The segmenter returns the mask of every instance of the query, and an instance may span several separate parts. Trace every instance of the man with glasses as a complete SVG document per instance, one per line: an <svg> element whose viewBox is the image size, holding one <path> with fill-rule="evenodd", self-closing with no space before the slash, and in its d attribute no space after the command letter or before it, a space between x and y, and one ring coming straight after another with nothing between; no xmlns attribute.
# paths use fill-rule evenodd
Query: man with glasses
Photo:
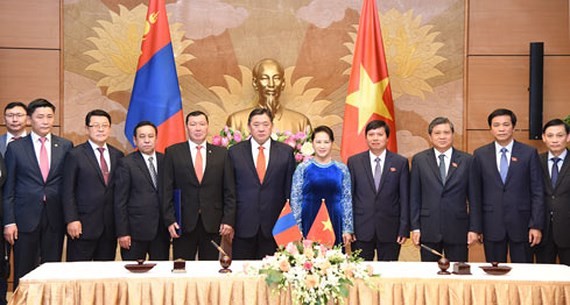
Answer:
<svg viewBox="0 0 570 305"><path fill-rule="evenodd" d="M4 112L4 116L7 132L4 134L0 135L0 154L4 157L8 144L15 140L19 139L26 136L26 121L27 117L26 106L23 102L12 102L5 106Z"/></svg>
<svg viewBox="0 0 570 305"><path fill-rule="evenodd" d="M113 197L113 174L119 160L125 155L120 151L107 143L111 130L111 116L103 110L96 109L89 112L85 117L86 130L89 140L71 150L65 161L63 187L63 205L64 219L67 226L67 261L114 260L117 242L115 231Z"/></svg>

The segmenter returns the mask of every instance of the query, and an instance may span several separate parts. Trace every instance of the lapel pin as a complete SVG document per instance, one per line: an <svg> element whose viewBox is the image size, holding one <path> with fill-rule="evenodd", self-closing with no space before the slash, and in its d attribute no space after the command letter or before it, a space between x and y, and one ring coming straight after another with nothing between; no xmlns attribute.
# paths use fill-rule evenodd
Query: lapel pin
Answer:
<svg viewBox="0 0 570 305"><path fill-rule="evenodd" d="M518 160L518 158L514 157L513 157L510 159L514 162L517 162Z"/></svg>
<svg viewBox="0 0 570 305"><path fill-rule="evenodd" d="M54 147L58 147L59 145L56 143L54 143Z"/></svg>
<svg viewBox="0 0 570 305"><path fill-rule="evenodd" d="M458 164L456 162L452 162L451 165L456 168L458 167Z"/></svg>
<svg viewBox="0 0 570 305"><path fill-rule="evenodd" d="M390 172L395 172L398 170L394 167L390 167Z"/></svg>

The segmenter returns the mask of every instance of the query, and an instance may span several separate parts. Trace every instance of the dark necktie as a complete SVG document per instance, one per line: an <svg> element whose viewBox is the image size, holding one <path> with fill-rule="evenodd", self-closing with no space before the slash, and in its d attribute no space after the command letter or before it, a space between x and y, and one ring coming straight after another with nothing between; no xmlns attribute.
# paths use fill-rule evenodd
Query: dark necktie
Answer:
<svg viewBox="0 0 570 305"><path fill-rule="evenodd" d="M553 163L551 174L551 179L553 189L556 185L556 183L558 178L559 170L558 166L558 162L562 160L562 159L558 157L554 157L550 159L554 162Z"/></svg>
<svg viewBox="0 0 570 305"><path fill-rule="evenodd" d="M374 182L376 190L377 192L379 189L381 178L382 169L381 166L381 159L378 157L376 157L374 161L376 162L374 173Z"/></svg>
<svg viewBox="0 0 570 305"><path fill-rule="evenodd" d="M100 155L100 165L104 180L106 186L108 184L109 176L109 172L108 165L104 157L104 153L105 149L104 147L98 147L97 150L99 151Z"/></svg>
<svg viewBox="0 0 570 305"><path fill-rule="evenodd" d="M445 185L446 179L446 171L445 160L445 156L444 154L440 154L439 157L439 170L441 179L443 184Z"/></svg>
<svg viewBox="0 0 570 305"><path fill-rule="evenodd" d="M509 151L505 148L501 148L500 153L501 151L500 168L500 174L502 182L505 183L508 171L508 162L506 154L506 152Z"/></svg>
<svg viewBox="0 0 570 305"><path fill-rule="evenodd" d="M153 157L149 157L148 160L148 166L150 171L152 183L156 190L157 187L157 172L154 165L153 161Z"/></svg>

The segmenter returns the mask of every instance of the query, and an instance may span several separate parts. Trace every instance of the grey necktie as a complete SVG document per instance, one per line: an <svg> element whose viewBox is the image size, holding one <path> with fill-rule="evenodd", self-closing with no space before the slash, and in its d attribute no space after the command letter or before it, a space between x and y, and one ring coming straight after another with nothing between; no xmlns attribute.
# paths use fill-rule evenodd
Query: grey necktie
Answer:
<svg viewBox="0 0 570 305"><path fill-rule="evenodd" d="M559 170L558 166L558 162L562 160L562 159L558 157L554 157L550 159L554 162L553 163L551 174L551 179L553 189L556 185L556 183L558 178Z"/></svg>
<svg viewBox="0 0 570 305"><path fill-rule="evenodd" d="M446 180L446 171L445 160L445 156L444 154L440 154L439 157L439 170L441 179L443 184L445 184Z"/></svg>
<svg viewBox="0 0 570 305"><path fill-rule="evenodd" d="M501 151L500 168L500 174L502 182L505 183L508 171L508 162L506 154L508 150L505 148L501 148L500 153Z"/></svg>
<svg viewBox="0 0 570 305"><path fill-rule="evenodd" d="M374 173L374 182L376 190L377 192L379 189L380 183L382 170L381 165L381 159L378 157L376 157L374 161L376 162Z"/></svg>
<svg viewBox="0 0 570 305"><path fill-rule="evenodd" d="M151 179L154 187L157 188L157 174L153 161L153 157L149 157L148 160L148 164L151 176Z"/></svg>

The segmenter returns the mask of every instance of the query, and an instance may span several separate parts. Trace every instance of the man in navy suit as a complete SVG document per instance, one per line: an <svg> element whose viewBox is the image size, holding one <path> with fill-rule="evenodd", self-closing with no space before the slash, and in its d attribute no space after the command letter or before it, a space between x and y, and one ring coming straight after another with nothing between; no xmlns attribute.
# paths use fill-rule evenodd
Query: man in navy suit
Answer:
<svg viewBox="0 0 570 305"><path fill-rule="evenodd" d="M26 105L21 102L10 102L4 109L4 116L7 132L1 135L0 136L0 155L4 158L7 147L10 142L14 141L26 136L26 124L27 116ZM6 269L7 263L3 261L10 256L10 246L5 243L3 237L0 241L0 305L6 304L7 282L4 276L10 271ZM4 169L2 179L5 180L6 173Z"/></svg>
<svg viewBox="0 0 570 305"><path fill-rule="evenodd" d="M248 128L252 137L231 147L229 151L236 179L236 216L235 237L233 243L233 259L260 259L267 255L273 255L277 247L272 235L272 230L286 201L290 197L292 176L295 168L295 162L292 148L288 145L270 139L273 125L273 115L268 109L256 108L250 112L248 119Z"/></svg>
<svg viewBox="0 0 570 305"><path fill-rule="evenodd" d="M453 148L454 126L449 119L442 117L436 117L428 126L429 139L433 147L418 153L412 159L410 195L410 202L412 239L415 245L423 244L442 253L451 261L464 262L468 261L468 246L478 241L481 230L480 208L476 206L474 187L470 183L470 173L473 157L466 153ZM420 253L422 261L437 261L439 257L422 248Z"/></svg>
<svg viewBox="0 0 570 305"><path fill-rule="evenodd" d="M496 109L488 117L488 122L494 141L475 150L474 155L472 175L477 187L477 206L481 206L482 212L482 226L484 247L486 260L490 262L507 262L507 250L513 263L531 263L531 248L539 244L542 237L541 231L544 226L543 174L540 165L539 157L536 149L514 140L513 135L517 120L516 115L509 109Z"/></svg>
<svg viewBox="0 0 570 305"><path fill-rule="evenodd" d="M195 258L197 252L199 260L217 260L219 256L217 249L210 244L212 240L219 244L222 236L231 240L234 233L235 211L235 187L233 171L230 162L227 149L212 145L206 141L208 135L209 119L203 111L193 111L186 116L186 125L189 140L184 142L172 145L166 149L163 171L163 197L164 221L173 240L173 254L175 259L182 258L186 260L191 260ZM176 220L173 199L173 193L178 188L181 193L181 221Z"/></svg>
<svg viewBox="0 0 570 305"><path fill-rule="evenodd" d="M409 234L409 167L407 159L386 149L390 132L389 126L383 120L375 120L368 123L365 129L366 139L369 149L349 158L347 163L352 181L353 208L355 239L353 246L355 250L362 249L361 256L367 260L373 260L375 249L378 261L398 261L401 246L406 240Z"/></svg>
<svg viewBox="0 0 570 305"><path fill-rule="evenodd" d="M106 143L111 131L111 117L105 110L95 109L86 114L85 127L89 140L79 145L70 151L65 161L62 196L64 219L67 226L67 261L114 260L115 256L117 243L115 231L113 197L113 176L119 159L125 156L122 152Z"/></svg>
<svg viewBox="0 0 570 305"><path fill-rule="evenodd" d="M133 140L138 150L119 160L114 176L115 183L114 189L115 226L121 253L122 260L132 260L145 259L148 253L150 260L169 260L170 237L162 218L162 208L159 198L159 181L158 176L162 170L164 155L155 151L157 128L151 121L141 121L135 127L133 133Z"/></svg>
<svg viewBox="0 0 570 305"><path fill-rule="evenodd" d="M8 144L15 140L22 138L26 136L26 124L27 116L26 105L21 102L10 102L4 109L4 115L7 132L4 134L0 135L0 154L4 157Z"/></svg>
<svg viewBox="0 0 570 305"><path fill-rule="evenodd" d="M55 116L55 106L45 99L36 99L28 105L27 112L31 125L32 132L24 138L9 144L6 154L7 180L4 189L4 213L3 217L4 229L4 237L14 248L14 288L18 286L19 278L35 268L39 263L60 261L62 252L64 236L64 226L61 201L60 197L64 159L72 147L72 142L51 134Z"/></svg>
<svg viewBox="0 0 570 305"><path fill-rule="evenodd" d="M542 242L537 248L536 252L537 263L547 263L551 264L555 263L557 255L562 264L570 265L570 164L569 151L567 146L570 141L570 127L559 119L553 119L544 125L542 138L548 149L548 151L540 155L541 166L543 170L544 180L544 199L546 207L546 213L545 225Z"/></svg>

